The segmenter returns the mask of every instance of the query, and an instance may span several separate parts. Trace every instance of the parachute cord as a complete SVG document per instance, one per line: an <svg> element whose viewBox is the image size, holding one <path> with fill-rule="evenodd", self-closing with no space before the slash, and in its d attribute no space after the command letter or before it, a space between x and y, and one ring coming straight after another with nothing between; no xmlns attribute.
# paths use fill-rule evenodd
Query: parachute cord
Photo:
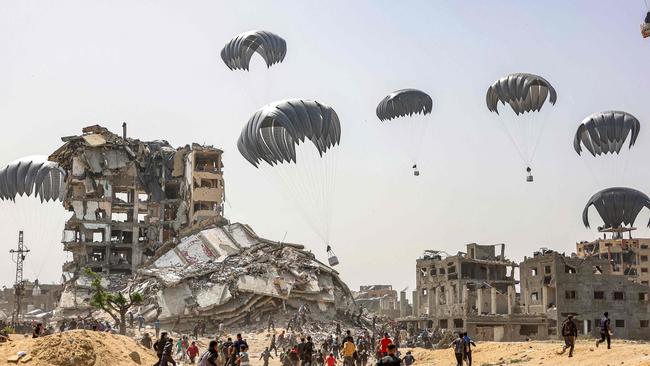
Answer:
<svg viewBox="0 0 650 366"><path fill-rule="evenodd" d="M526 160L526 159L519 146L516 142L511 132L507 127L504 122L501 118L497 118L497 119L501 125L503 130L505 131L511 142L514 146L523 162L528 166L529 164Z"/></svg>
<svg viewBox="0 0 650 366"><path fill-rule="evenodd" d="M534 117L536 123L539 119L543 120L540 122L541 126L541 130L537 135L536 141L535 142L533 146L533 150L530 158L531 162L532 162L535 156L544 133L548 118L549 118L548 111L546 111L542 117L537 119L538 115Z"/></svg>

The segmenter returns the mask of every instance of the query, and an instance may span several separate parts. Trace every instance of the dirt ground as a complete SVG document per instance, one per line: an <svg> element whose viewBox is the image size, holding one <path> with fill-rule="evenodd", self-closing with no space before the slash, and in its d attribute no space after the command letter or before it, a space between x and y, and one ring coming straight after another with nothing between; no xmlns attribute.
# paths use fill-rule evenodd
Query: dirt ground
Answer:
<svg viewBox="0 0 650 366"><path fill-rule="evenodd" d="M612 342L612 349L608 350L606 346L595 347L595 340L579 340L574 351L574 358L568 358L568 351L562 355L557 354L562 348L563 343L554 341L542 342L479 342L473 350L473 365L479 366L500 365L545 365L606 366L621 365L630 366L650 365L650 344L619 341ZM434 350L415 349L413 353L417 361L416 365L456 365L452 349Z"/></svg>
<svg viewBox="0 0 650 366"><path fill-rule="evenodd" d="M22 335L12 335L12 342L0 343L0 365L13 365L17 364L8 362L8 358L15 355L20 351L24 351L33 358L29 361L18 365L47 366L53 365L60 366L105 366L122 365L126 366L151 365L158 361L154 353L143 348L130 338L123 336L83 330L75 330L35 339L26 338Z"/></svg>
<svg viewBox="0 0 650 366"><path fill-rule="evenodd" d="M153 365L156 360L153 351L147 351L130 338L111 334L88 331L77 330L33 340L19 336L12 336L13 341L9 343L0 343L0 365L8 365L7 358L21 351L26 351L34 358L29 362L19 364L39 366L53 365L64 366ZM629 365L636 366L645 365L650 366L650 344L625 341L614 341L611 351L603 347L596 348L593 340L582 340L577 343L573 358L568 358L568 352L563 355L557 355L563 346L559 341L506 343L492 342L479 342L473 352L474 365L479 366L504 365L553 365L600 366ZM455 365L455 359L451 349L435 350L414 349L413 353L417 361L415 365ZM270 341L270 333L243 333L251 349L250 353L252 366L263 366L259 356ZM209 342L209 338L203 338L199 340L199 346L202 352ZM270 361L270 366L281 366L278 357ZM129 355L136 352L140 362L134 361ZM187 363L179 362L179 366L187 365ZM402 354L408 350L402 349Z"/></svg>

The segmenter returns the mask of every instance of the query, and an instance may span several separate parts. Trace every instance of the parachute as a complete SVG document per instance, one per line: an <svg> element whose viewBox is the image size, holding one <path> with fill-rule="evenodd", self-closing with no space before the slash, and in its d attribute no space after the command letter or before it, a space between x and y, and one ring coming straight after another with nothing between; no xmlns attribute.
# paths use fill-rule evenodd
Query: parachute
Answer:
<svg viewBox="0 0 650 366"><path fill-rule="evenodd" d="M498 103L508 104L515 116L501 116L499 119L520 156L526 165L528 174L527 181L532 182L533 178L530 167L534 158L545 124L544 118L540 120L539 115L547 101L553 106L557 100L557 92L547 80L540 76L527 73L514 73L501 78L496 81L488 88L486 96L486 103L489 111L499 115Z"/></svg>
<svg viewBox="0 0 650 366"><path fill-rule="evenodd" d="M0 170L0 220L5 223L0 229L0 236L13 238L20 230L24 230L25 245L29 247L37 247L45 250L33 252L28 263L25 268L26 273L34 278L38 278L43 271L48 272L54 270L45 268L45 263L55 260L64 260L64 252L53 253L45 248L60 245L61 223L68 219L70 215L61 204L43 204L47 202L63 201L66 191L66 172L57 163L49 161L47 156L29 156L14 161L8 164ZM48 273L49 277L57 273ZM39 197L40 202L34 198Z"/></svg>
<svg viewBox="0 0 650 366"><path fill-rule="evenodd" d="M225 45L221 52L221 58L230 70L244 70L249 71L250 60L254 53L258 53L264 60L268 68L275 64L283 61L287 51L286 41L276 34L266 31L247 31L236 36Z"/></svg>
<svg viewBox="0 0 650 366"><path fill-rule="evenodd" d="M640 131L641 125L638 119L629 113L621 111L605 111L592 114L584 119L577 129L573 141L574 150L582 159L595 181L600 187L624 185L625 172L631 149L637 141ZM629 139L628 149L623 149L625 144ZM582 154L584 148L590 154Z"/></svg>
<svg viewBox="0 0 650 366"><path fill-rule="evenodd" d="M412 162L412 168L415 176L419 176L419 171L417 167L417 162L420 152L422 141L428 122L426 116L432 112L433 102L431 97L424 92L416 89L402 89L391 93L381 100L376 109L376 114L379 120L383 122L399 118L408 117L403 119L398 126L396 126L393 135L399 138L402 136L404 148Z"/></svg>
<svg viewBox="0 0 650 366"><path fill-rule="evenodd" d="M340 143L341 128L338 116L332 107L315 101L300 99L288 99L269 104L255 112L243 128L237 143L238 150L245 159L254 166L277 180L278 186L288 199L294 202L314 231L329 246L336 166L336 146ZM312 144L303 144L308 139Z"/></svg>
<svg viewBox="0 0 650 366"><path fill-rule="evenodd" d="M56 200L63 201L63 197L65 192L65 182L66 172L56 163L48 161L46 156L32 156L13 161L0 170L0 199L15 201L16 195L25 196L35 195L40 198L41 202L45 201Z"/></svg>
<svg viewBox="0 0 650 366"><path fill-rule="evenodd" d="M376 109L377 117L382 121L389 120L400 117L411 116L414 114L421 114L423 115L430 114L432 110L432 99L428 94L416 89L402 89L394 92L385 97L378 105Z"/></svg>
<svg viewBox="0 0 650 366"><path fill-rule="evenodd" d="M607 111L593 114L585 118L577 130L574 139L574 149L579 156L582 150L582 144L590 152L592 156L611 153L619 154L627 138L631 135L629 145L629 149L634 145L639 134L640 128L640 122L632 115L626 112L618 111Z"/></svg>
<svg viewBox="0 0 650 366"><path fill-rule="evenodd" d="M602 190L593 195L588 201L582 213L583 224L588 228L590 227L588 216L588 210L593 204L604 223L604 227L598 229L602 231L608 230L619 231L623 226L627 225L632 226L643 207L650 209L650 198L642 192L631 188L619 187L614 187ZM650 227L650 221L647 226Z"/></svg>
<svg viewBox="0 0 650 366"><path fill-rule="evenodd" d="M297 99L289 99L269 104L257 111L250 119L242 131L237 144L239 150L243 157L257 168L261 160L273 165L285 162L296 162L296 145L308 139L313 143L321 156L328 150L339 143L341 130L338 115L331 107L314 101Z"/></svg>
<svg viewBox="0 0 650 366"><path fill-rule="evenodd" d="M489 111L499 114L498 109L498 101L503 104L508 103L517 116L526 112L540 111L547 99L550 103L554 105L557 99L557 94L555 90L548 81L540 76L526 73L515 73L501 78L488 88L486 99L487 106Z"/></svg>

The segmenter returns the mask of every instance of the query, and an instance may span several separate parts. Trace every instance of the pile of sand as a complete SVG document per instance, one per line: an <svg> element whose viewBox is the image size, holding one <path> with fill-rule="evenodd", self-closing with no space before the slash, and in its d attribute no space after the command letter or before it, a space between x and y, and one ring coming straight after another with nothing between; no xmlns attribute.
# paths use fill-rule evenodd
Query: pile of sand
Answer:
<svg viewBox="0 0 650 366"><path fill-rule="evenodd" d="M5 364L8 358L16 354L20 351L26 351L31 358L29 362L19 364L39 366L43 365L70 366L151 365L157 361L155 354L141 346L133 339L123 336L84 330L75 330L35 339L18 337L12 337L13 341L0 345L0 364Z"/></svg>

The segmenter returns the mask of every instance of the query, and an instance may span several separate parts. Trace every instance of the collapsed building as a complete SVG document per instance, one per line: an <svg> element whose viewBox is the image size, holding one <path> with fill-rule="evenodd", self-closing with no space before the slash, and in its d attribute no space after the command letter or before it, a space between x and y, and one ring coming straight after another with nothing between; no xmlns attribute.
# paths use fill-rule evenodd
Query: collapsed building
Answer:
<svg viewBox="0 0 650 366"><path fill-rule="evenodd" d="M311 311L334 316L337 310L347 308L354 301L350 291L334 270L320 262L301 245L276 242L259 237L248 225L229 223L223 213L224 189L222 151L214 147L195 144L174 148L164 140L144 141L127 137L125 124L122 136L97 125L83 128L81 135L61 138L64 144L49 156L47 168L56 170L52 178L45 179L47 188L36 187L42 198L58 197L71 215L64 228L62 241L65 250L72 253L72 260L62 265L66 284L56 313L61 317L71 316L90 311L90 280L84 274L86 267L102 275L104 285L114 291L141 291L147 300L139 310L148 320L158 319L165 325L205 320L227 324L243 320L248 321L275 311L292 309L307 303ZM10 173L20 172L20 164L31 164L20 161ZM49 189L56 185L55 196Z"/></svg>
<svg viewBox="0 0 650 366"><path fill-rule="evenodd" d="M352 304L351 292L335 271L319 261L301 245L271 241L260 237L247 225L236 223L219 226L213 225L182 237L177 244L167 246L146 264L138 269L136 278L128 284L129 290L140 292L146 300L137 310L148 321L159 320L163 326L189 331L197 322L205 322L212 327L221 323L227 326L240 322L248 323L266 321L269 315L285 312L289 309L298 309L305 303L313 314L319 314L319 318L335 318L338 310L344 309ZM82 278L62 298L62 307L68 309L89 309L88 300L90 296L88 283Z"/></svg>
<svg viewBox="0 0 650 366"><path fill-rule="evenodd" d="M551 250L542 250L534 253L533 257L524 259L520 267L522 302L525 313L545 315L549 320L549 333L560 338L561 324L568 315L574 315L579 334L597 336L599 332L598 323L604 312L609 312L612 328L617 337L628 339L650 339L650 303L648 286L634 282L620 271L613 271L614 267L608 259L596 256L582 257L569 257Z"/></svg>
<svg viewBox="0 0 650 366"><path fill-rule="evenodd" d="M437 329L470 332L475 339L487 341L516 341L530 338L545 339L548 335L548 324L545 316L536 314L525 314L516 297L514 271L519 265L505 258L505 245L480 245L473 243L467 245L467 252L451 256L444 252L428 250L416 262L416 289L413 293L413 314L397 319L401 323L412 330L427 329ZM496 252L496 247L500 247L500 253Z"/></svg>

